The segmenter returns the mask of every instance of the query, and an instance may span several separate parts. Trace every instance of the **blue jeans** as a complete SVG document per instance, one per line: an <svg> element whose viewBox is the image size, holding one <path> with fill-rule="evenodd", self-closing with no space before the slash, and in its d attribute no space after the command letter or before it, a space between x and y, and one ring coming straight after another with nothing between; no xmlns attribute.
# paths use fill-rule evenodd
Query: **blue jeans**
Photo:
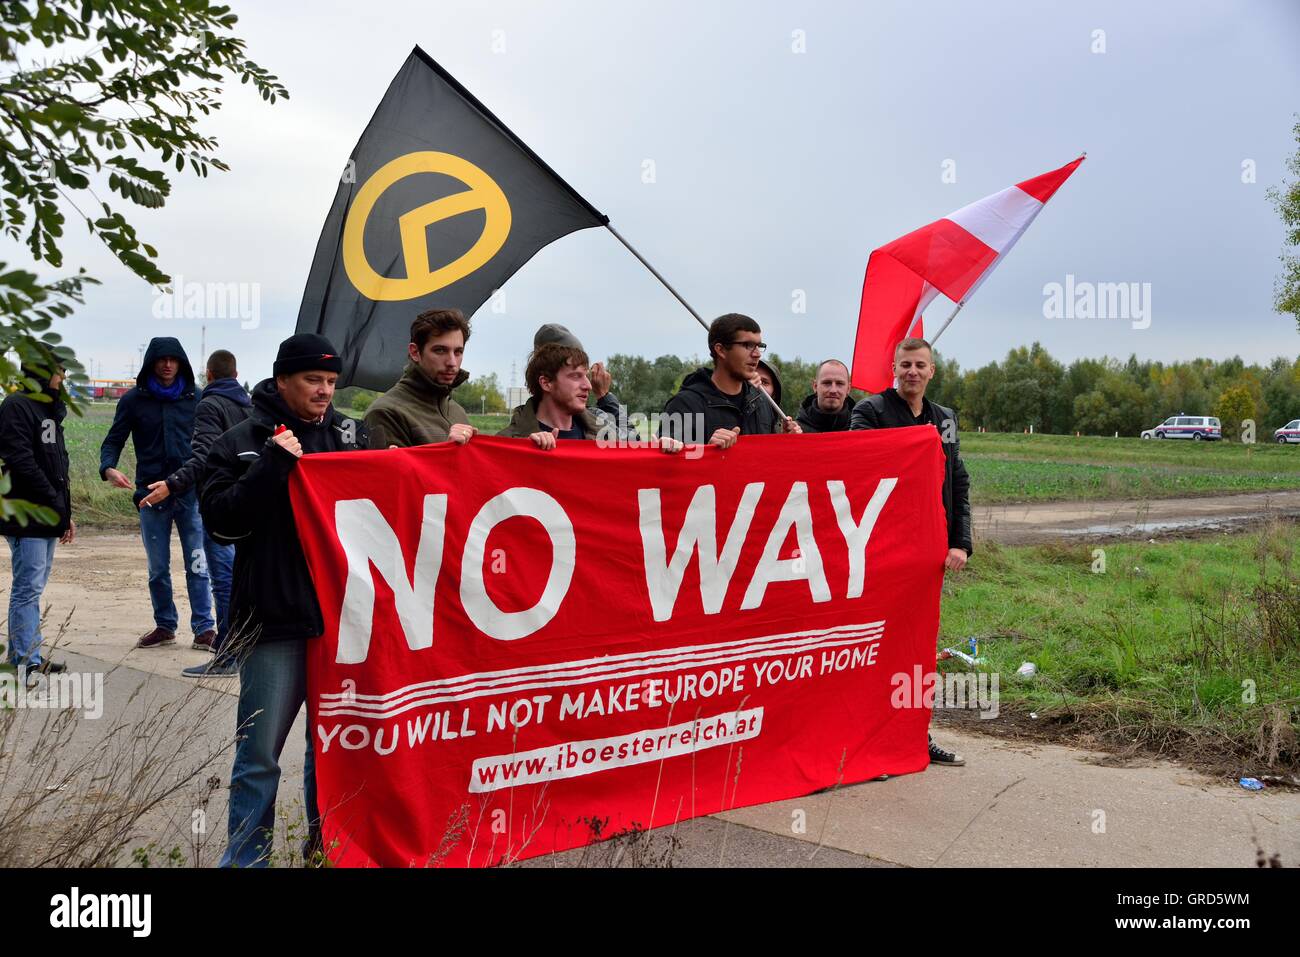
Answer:
<svg viewBox="0 0 1300 957"><path fill-rule="evenodd" d="M8 613L8 662L15 666L23 664L33 668L42 664L40 646L43 640L40 633L40 599L51 572L56 543L56 538L6 536L11 552L12 581Z"/></svg>
<svg viewBox="0 0 1300 957"><path fill-rule="evenodd" d="M279 759L291 727L306 699L306 639L258 642L245 653L240 668L240 694L237 712L238 736L230 783L228 843L220 867L265 867L273 845L275 803L280 775ZM308 724L304 772L304 796L309 828L319 827L310 720Z"/></svg>
<svg viewBox="0 0 1300 957"><path fill-rule="evenodd" d="M196 636L206 631L215 629L206 556L204 552L204 533L194 491L182 495L169 497L157 505L139 509L141 532L148 560L149 588L156 626L175 633L178 623L178 614L173 600L170 562L171 527L175 524L181 540L185 563L185 572L191 615L191 628Z"/></svg>
<svg viewBox="0 0 1300 957"><path fill-rule="evenodd" d="M214 651L219 653L225 642L229 631L229 602L231 589L234 552L234 545L219 543L204 530L204 550L214 603L217 623L217 636L214 646Z"/></svg>

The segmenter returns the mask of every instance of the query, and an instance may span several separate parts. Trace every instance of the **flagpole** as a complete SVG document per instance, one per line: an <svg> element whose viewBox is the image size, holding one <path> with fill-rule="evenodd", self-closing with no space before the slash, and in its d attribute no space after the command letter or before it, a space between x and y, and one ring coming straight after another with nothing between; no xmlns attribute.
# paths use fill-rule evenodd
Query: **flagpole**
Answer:
<svg viewBox="0 0 1300 957"><path fill-rule="evenodd" d="M604 225L617 240L677 299L707 332L709 326L701 316L653 266L607 221ZM769 402L782 419L789 418L772 396L760 388L760 392Z"/></svg>
<svg viewBox="0 0 1300 957"><path fill-rule="evenodd" d="M942 334L953 320L964 305L964 301L958 303L956 307L939 329L929 340L932 345Z"/></svg>

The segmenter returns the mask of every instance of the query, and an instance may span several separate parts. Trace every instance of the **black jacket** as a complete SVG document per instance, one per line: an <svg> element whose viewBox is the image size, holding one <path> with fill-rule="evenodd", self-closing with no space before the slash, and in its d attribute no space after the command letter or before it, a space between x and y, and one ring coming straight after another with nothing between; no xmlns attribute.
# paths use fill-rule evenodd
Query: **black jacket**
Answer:
<svg viewBox="0 0 1300 957"><path fill-rule="evenodd" d="M195 487L202 475L210 448L219 437L249 416L252 407L250 398L235 378L213 380L204 388L196 409L191 444L191 458L166 479L171 495L182 495Z"/></svg>
<svg viewBox="0 0 1300 957"><path fill-rule="evenodd" d="M956 415L952 410L925 399L925 407L944 441L945 473L942 494L947 521L949 548L962 548L969 555L973 553L969 491L970 485L969 475L961 460ZM877 395L869 396L857 403L852 412L851 430L904 427L915 425L910 407L894 388L890 388Z"/></svg>
<svg viewBox="0 0 1300 957"><path fill-rule="evenodd" d="M236 544L229 611L233 635L243 642L312 638L323 633L323 620L299 540L290 501L288 479L298 460L269 439L279 424L293 431L307 454L365 449L367 444L364 426L329 407L320 423L305 423L295 417L279 396L273 379L264 380L253 389L251 416L218 438L211 446L200 485L200 508L205 528L215 539Z"/></svg>
<svg viewBox="0 0 1300 957"><path fill-rule="evenodd" d="M59 517L57 524L47 525L31 520L24 527L15 519L0 521L0 535L19 537L57 538L67 531L71 518L69 463L62 424L67 410L58 393L47 388L43 393L52 400L44 403L22 392L11 393L0 405L0 458L12 484L6 496L55 509Z"/></svg>
<svg viewBox="0 0 1300 957"><path fill-rule="evenodd" d="M835 432L849 430L853 410L847 400L838 412L832 413L825 412L818 407L816 393L804 398L796 418L804 433Z"/></svg>
<svg viewBox="0 0 1300 957"><path fill-rule="evenodd" d="M681 390L669 399L665 406L659 433L683 441L707 443L716 430L740 427L742 436L782 432L781 423L774 408L763 393L749 382L743 383L741 409L713 384L711 367L702 367L689 374L683 381ZM689 437L684 434L685 421L682 417L688 415L703 415L703 435L692 433Z"/></svg>
<svg viewBox="0 0 1300 957"><path fill-rule="evenodd" d="M99 475L104 479L107 468L115 468L128 436L132 439L137 464L135 474L135 502L146 496L149 483L166 479L184 465L191 456L191 439L197 402L193 370L180 342L173 337L155 337L148 345L136 385L119 399L113 422L101 446ZM174 400L161 399L145 387L155 361L163 356L175 356L180 362L179 374L184 383L180 397Z"/></svg>

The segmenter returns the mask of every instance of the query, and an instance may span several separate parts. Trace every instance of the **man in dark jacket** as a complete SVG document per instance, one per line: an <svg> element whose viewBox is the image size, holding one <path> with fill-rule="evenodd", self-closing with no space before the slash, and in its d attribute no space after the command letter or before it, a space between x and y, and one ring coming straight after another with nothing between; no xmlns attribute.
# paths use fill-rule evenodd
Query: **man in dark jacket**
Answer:
<svg viewBox="0 0 1300 957"><path fill-rule="evenodd" d="M207 358L206 384L196 408L191 445L192 454L186 463L165 479L149 484L149 493L141 502L142 507L157 505L173 495L184 495L193 490L199 495L198 485L211 447L220 436L249 416L252 401L239 381L236 358L228 350L216 350ZM183 669L182 674L188 677L228 677L238 673L235 657L222 652L229 630L229 598L235 546L217 541L204 529L203 549L213 594L217 623L216 637L211 648L215 658L201 664Z"/></svg>
<svg viewBox="0 0 1300 957"><path fill-rule="evenodd" d="M51 572L56 542L68 544L74 540L75 528L71 513L69 467L62 422L67 412L60 388L64 371L58 368L51 375L25 365L23 374L44 384L41 391L44 401L24 392L11 393L0 404L0 458L11 485L6 497L51 509L57 517L54 524L44 524L30 517L24 525L16 517L0 521L0 530L10 546L12 575L8 613L8 664L26 668L29 678L38 673L64 672L67 665L42 658L40 626L40 599Z"/></svg>
<svg viewBox="0 0 1300 957"><path fill-rule="evenodd" d="M155 337L149 342L135 387L120 398L111 427L101 446L100 477L123 489L134 489L134 500L139 510L141 531L148 560L149 586L156 628L138 640L137 648L153 648L173 644L179 616L173 598L170 564L171 529L174 522L182 544L195 650L210 650L216 637L209 578L203 554L203 531L195 495L192 490L155 504L144 504L151 485L178 471L192 457L191 439L197 402L194 373L181 345L174 337ZM137 463L134 485L116 466L128 435L132 441Z"/></svg>
<svg viewBox="0 0 1300 957"><path fill-rule="evenodd" d="M863 399L853 409L851 423L852 430L921 426L933 426L940 434L945 460L945 475L941 493L947 520L949 550L945 562L945 569L956 572L963 568L973 550L968 473L960 458L957 420L954 412L925 398L926 387L934 374L932 351L927 341L917 338L906 338L896 348L893 368L897 387ZM957 766L965 763L961 756L943 749L931 740L929 745L931 764Z"/></svg>
<svg viewBox="0 0 1300 957"><path fill-rule="evenodd" d="M796 418L804 433L849 431L852 411L849 401L849 371L845 364L835 359L826 359L819 365L813 384L813 393L804 399Z"/></svg>
<svg viewBox="0 0 1300 957"><path fill-rule="evenodd" d="M708 329L708 345L713 368L703 367L685 377L679 392L668 400L661 421L661 430L679 441L715 445L725 449L734 444L739 435L765 434L798 431L793 419L778 414L769 399L753 382L759 370L760 358L767 345L761 341L761 329L753 318L733 313L716 318Z"/></svg>
<svg viewBox="0 0 1300 957"><path fill-rule="evenodd" d="M264 866L271 849L280 754L291 727L306 698L307 642L323 633L323 619L300 543L289 496L288 480L301 455L366 449L365 427L335 411L331 400L342 363L330 342L322 336L302 332L281 343L271 377L254 387L251 416L221 436L211 447L202 480L202 514L212 537L235 544L229 647L240 659L239 735L231 777L227 847L221 866ZM319 845L319 828L310 722L304 771L304 792L309 824L309 847Z"/></svg>

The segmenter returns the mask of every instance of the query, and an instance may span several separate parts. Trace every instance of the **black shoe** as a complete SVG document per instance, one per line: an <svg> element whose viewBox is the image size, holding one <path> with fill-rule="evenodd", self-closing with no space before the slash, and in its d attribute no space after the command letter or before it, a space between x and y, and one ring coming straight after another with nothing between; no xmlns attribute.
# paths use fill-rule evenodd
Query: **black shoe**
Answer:
<svg viewBox="0 0 1300 957"><path fill-rule="evenodd" d="M931 739L929 743L929 757L931 765L941 765L957 767L965 764L964 758L957 754L943 749Z"/></svg>
<svg viewBox="0 0 1300 957"><path fill-rule="evenodd" d="M68 670L66 663L47 660L38 664L23 663L15 667L25 667L28 675L33 675L38 674L43 675L64 673Z"/></svg>

